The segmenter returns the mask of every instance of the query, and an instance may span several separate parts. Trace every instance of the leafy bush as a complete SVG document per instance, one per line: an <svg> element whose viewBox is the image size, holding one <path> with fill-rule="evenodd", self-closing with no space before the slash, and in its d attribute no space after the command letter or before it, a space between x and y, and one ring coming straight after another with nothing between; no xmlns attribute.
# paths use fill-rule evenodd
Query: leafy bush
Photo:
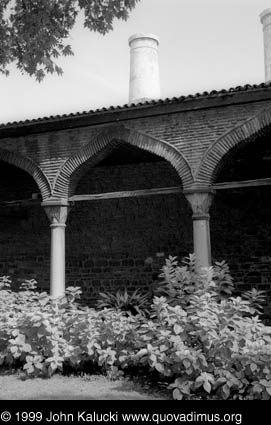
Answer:
<svg viewBox="0 0 271 425"><path fill-rule="evenodd" d="M196 259L195 254L190 254L189 257L185 258L181 266L178 265L177 257L169 257L166 262L162 269L162 273L158 276L162 279L156 290L156 295L166 296L167 302L171 305L181 305L184 307L190 303L190 296L197 294L202 294L211 289L216 292L218 298L220 299L231 295L233 290L233 280L230 274L228 265L224 262L216 262L214 266L203 270L199 271L196 265Z"/></svg>
<svg viewBox="0 0 271 425"><path fill-rule="evenodd" d="M68 343L64 336L66 329L66 320L78 314L75 299L79 294L78 288L72 288L67 290L66 297L57 301L52 301L50 297L44 292L39 294L36 290L36 282L33 280L24 282L19 292L13 292L10 288L10 282L7 277L3 277L0 281L1 294L0 301L0 310L1 314L0 323L0 364L11 366L22 365L25 371L29 374L39 374L50 375L58 369L62 369L62 365L69 348Z"/></svg>
<svg viewBox="0 0 271 425"><path fill-rule="evenodd" d="M271 354L271 328L264 325L257 315L259 301L263 301L263 294L256 290L245 293L245 299L238 297L225 297L225 293L231 293L231 280L224 262L214 266L215 267L200 271L195 268L194 256L190 256L180 268L175 257L170 257L163 268L161 288L165 296L154 298L152 321L141 327L138 332L142 339L141 349L136 355L138 360L157 370L163 375L171 378L175 381L169 386L173 389L173 398L242 398L251 399L256 398L269 399L271 395L271 371L269 359Z"/></svg>
<svg viewBox="0 0 271 425"><path fill-rule="evenodd" d="M112 308L117 310L133 314L133 315L142 314L147 314L150 306L150 295L142 292L138 289L129 294L126 289L122 291L117 291L116 294L110 293L100 293L100 298L96 304L98 309L108 308L108 309Z"/></svg>
<svg viewBox="0 0 271 425"><path fill-rule="evenodd" d="M246 291L243 295L243 298L249 301L250 306L253 314L257 313L258 314L262 314L263 312L263 308L262 304L264 304L266 300L265 292L254 288L250 291Z"/></svg>
<svg viewBox="0 0 271 425"><path fill-rule="evenodd" d="M271 328L263 324L259 318L260 306L264 299L263 293L255 290L246 292L243 298L232 296L233 284L225 262L217 263L213 267L199 271L195 266L195 257L190 255L180 267L175 257L170 257L163 268L158 293L164 296L155 296L148 315L140 314L127 314L128 296L123 298L102 297L100 307L111 307L100 310L80 306L77 301L80 295L80 288L68 288L64 297L54 301L45 293L38 293L35 288L35 281L26 281L19 292L12 292L9 277L0 278L0 363L4 367L23 368L27 374L49 376L68 367L74 370L79 370L91 365L113 376L117 376L130 368L143 369L156 373L167 381L176 399L206 398L221 399L271 399ZM135 297L137 307L141 297Z"/></svg>
<svg viewBox="0 0 271 425"><path fill-rule="evenodd" d="M80 307L75 300L80 296L81 289L77 288L67 288L65 297L53 301L46 293L39 294L35 289L36 281L26 281L19 292L13 292L10 288L10 280L4 276L0 281L0 365L7 367L23 367L27 374L35 376L50 376L57 371L62 371L65 365L71 367L76 370L82 368L86 362L90 362L104 370L112 372L117 367L125 367L127 359L133 349L135 339L135 318L126 316L123 312L106 309L99 311L86 307Z"/></svg>

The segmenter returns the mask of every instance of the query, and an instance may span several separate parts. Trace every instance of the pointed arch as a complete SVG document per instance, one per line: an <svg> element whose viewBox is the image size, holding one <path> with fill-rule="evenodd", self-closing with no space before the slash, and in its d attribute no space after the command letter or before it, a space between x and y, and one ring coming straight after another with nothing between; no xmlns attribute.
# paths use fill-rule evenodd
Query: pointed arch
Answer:
<svg viewBox="0 0 271 425"><path fill-rule="evenodd" d="M50 197L51 190L50 189L50 185L46 177L42 171L35 162L28 158L21 155L4 149L0 149L0 160L7 163L15 166L25 171L32 176L38 186L43 200Z"/></svg>
<svg viewBox="0 0 271 425"><path fill-rule="evenodd" d="M235 127L226 133L212 144L205 153L195 177L196 182L195 185L207 186L212 184L214 182L218 168L224 157L229 151L235 147L247 144L253 142L258 137L264 134L271 126L271 109L265 109L256 115L248 119L240 125Z"/></svg>
<svg viewBox="0 0 271 425"><path fill-rule="evenodd" d="M97 137L85 146L73 156L67 160L60 170L55 180L53 191L53 196L65 198L69 196L70 191L71 177L73 176L77 182L83 173L86 166L93 165L104 158L120 143L127 143L157 155L167 160L175 168L181 179L184 188L193 182L191 169L187 161L181 153L173 146L168 143L145 134L138 131L132 130L123 126L115 126L103 130Z"/></svg>

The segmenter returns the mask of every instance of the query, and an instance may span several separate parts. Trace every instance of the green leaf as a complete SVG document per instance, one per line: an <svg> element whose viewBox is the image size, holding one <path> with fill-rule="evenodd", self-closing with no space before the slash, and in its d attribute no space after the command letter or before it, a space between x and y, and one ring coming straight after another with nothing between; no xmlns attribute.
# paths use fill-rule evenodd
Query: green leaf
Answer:
<svg viewBox="0 0 271 425"><path fill-rule="evenodd" d="M32 348L30 344L24 344L23 347L22 346L24 352L31 352L32 350Z"/></svg>
<svg viewBox="0 0 271 425"><path fill-rule="evenodd" d="M176 388L173 390L173 399L178 400L182 400L183 398L183 396L180 390Z"/></svg>
<svg viewBox="0 0 271 425"><path fill-rule="evenodd" d="M163 343L160 347L160 352L164 352L168 350L168 346L167 346L164 344Z"/></svg>
<svg viewBox="0 0 271 425"><path fill-rule="evenodd" d="M180 334L183 330L183 329L180 325L176 324L175 324L173 328L176 335Z"/></svg>
<svg viewBox="0 0 271 425"><path fill-rule="evenodd" d="M230 395L230 390L228 385L226 384L224 384L222 388L222 395L223 399L228 399Z"/></svg>
<svg viewBox="0 0 271 425"><path fill-rule="evenodd" d="M34 368L32 364L28 363L26 363L23 368L25 370L27 370L25 371L29 374L33 373L35 369Z"/></svg>
<svg viewBox="0 0 271 425"><path fill-rule="evenodd" d="M156 370L160 373L164 373L165 369L163 365L160 363L155 363L155 365L154 365Z"/></svg>
<svg viewBox="0 0 271 425"><path fill-rule="evenodd" d="M189 369L191 365L190 361L186 359L184 359L183 362L184 367L187 369Z"/></svg>
<svg viewBox="0 0 271 425"><path fill-rule="evenodd" d="M260 393L264 392L263 391L263 387L259 384L257 384L253 386L253 392Z"/></svg>
<svg viewBox="0 0 271 425"><path fill-rule="evenodd" d="M204 388L206 392L210 393L211 391L211 383L210 385L209 381L204 381L203 385L203 389Z"/></svg>
<svg viewBox="0 0 271 425"><path fill-rule="evenodd" d="M253 373L254 372L256 371L258 367L257 368L257 364L253 363L250 365L250 368Z"/></svg>

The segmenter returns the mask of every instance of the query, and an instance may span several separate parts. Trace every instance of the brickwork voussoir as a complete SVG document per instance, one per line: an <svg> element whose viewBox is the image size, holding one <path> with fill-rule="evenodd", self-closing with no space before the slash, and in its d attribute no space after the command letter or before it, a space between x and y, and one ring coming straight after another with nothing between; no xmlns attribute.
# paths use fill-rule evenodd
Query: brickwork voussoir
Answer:
<svg viewBox="0 0 271 425"><path fill-rule="evenodd" d="M41 195L43 199L50 197L51 190L50 189L50 185L46 177L43 173L41 169L30 159L22 156L16 153L5 150L0 149L0 160L16 166L22 169L32 176L36 182L39 188Z"/></svg>
<svg viewBox="0 0 271 425"><path fill-rule="evenodd" d="M133 144L135 144L143 149L147 150L164 158L170 162L176 170L181 178L183 186L186 187L190 185L193 180L192 173L191 169L186 160L180 152L173 146L166 142L157 139L152 136L147 135L141 133L137 134L137 139L134 137ZM131 134L133 137L134 132ZM134 142L137 140L139 143ZM141 143L138 141L141 140Z"/></svg>
<svg viewBox="0 0 271 425"><path fill-rule="evenodd" d="M74 175L77 181L80 174L80 170L84 171L83 164L93 165L92 160L96 157L100 159L99 153L103 152L102 156L111 152L116 145L121 142L128 143L159 156L169 161L176 170L181 178L184 187L192 184L193 180L191 169L188 163L181 153L173 146L168 143L134 130L121 126L107 128L88 144L73 156L68 159L62 167L55 180L53 194L55 196L66 197L71 193L70 186L74 187L72 180Z"/></svg>
<svg viewBox="0 0 271 425"><path fill-rule="evenodd" d="M201 182L210 185L215 178L216 170L226 154L233 148L239 145L251 142L268 127L271 126L271 110L263 110L255 116L251 117L238 126L229 131L217 140L208 148L203 157L197 171L195 179L197 184Z"/></svg>

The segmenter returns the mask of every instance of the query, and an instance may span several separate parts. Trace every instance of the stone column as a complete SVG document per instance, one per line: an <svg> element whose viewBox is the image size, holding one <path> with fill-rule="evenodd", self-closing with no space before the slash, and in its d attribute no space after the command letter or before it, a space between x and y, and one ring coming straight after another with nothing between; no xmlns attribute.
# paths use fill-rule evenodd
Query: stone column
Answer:
<svg viewBox="0 0 271 425"><path fill-rule="evenodd" d="M211 264L211 251L210 234L209 219L210 217L208 212L212 201L213 193L208 191L186 191L185 195L189 202L193 212L192 218L193 220L193 231L194 251L196 255L199 267L209 267Z"/></svg>
<svg viewBox="0 0 271 425"><path fill-rule="evenodd" d="M271 79L271 9L269 8L270 9L266 9L260 14L260 18L263 28L264 50L265 75L265 81L270 83Z"/></svg>
<svg viewBox="0 0 271 425"><path fill-rule="evenodd" d="M53 298L57 298L65 294L65 233L66 221L68 214L68 202L65 200L49 200L42 203L42 204L50 221L51 233L51 253L50 276L50 294Z"/></svg>

